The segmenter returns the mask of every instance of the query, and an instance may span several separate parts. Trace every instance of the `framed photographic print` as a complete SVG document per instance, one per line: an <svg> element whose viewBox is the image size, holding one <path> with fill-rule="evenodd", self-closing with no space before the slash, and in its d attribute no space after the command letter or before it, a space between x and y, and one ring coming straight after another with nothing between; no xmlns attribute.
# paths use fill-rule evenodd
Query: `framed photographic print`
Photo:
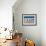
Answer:
<svg viewBox="0 0 46 46"><path fill-rule="evenodd" d="M36 26L37 24L37 14L22 14L22 26Z"/></svg>

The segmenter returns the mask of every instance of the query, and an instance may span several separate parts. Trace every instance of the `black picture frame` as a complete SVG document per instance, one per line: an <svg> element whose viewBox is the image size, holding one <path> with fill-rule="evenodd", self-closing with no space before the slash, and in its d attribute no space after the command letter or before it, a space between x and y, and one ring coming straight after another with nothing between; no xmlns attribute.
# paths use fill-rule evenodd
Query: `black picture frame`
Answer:
<svg viewBox="0 0 46 46"><path fill-rule="evenodd" d="M37 24L37 14L22 14L22 26L36 26Z"/></svg>

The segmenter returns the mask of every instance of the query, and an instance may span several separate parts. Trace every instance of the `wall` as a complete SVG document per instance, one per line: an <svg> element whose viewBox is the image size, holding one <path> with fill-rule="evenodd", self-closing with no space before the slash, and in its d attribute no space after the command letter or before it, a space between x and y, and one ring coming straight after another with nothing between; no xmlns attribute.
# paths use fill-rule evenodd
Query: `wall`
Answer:
<svg viewBox="0 0 46 46"><path fill-rule="evenodd" d="M13 4L17 1L15 0L0 0L0 27L6 27L10 29L12 29L12 8Z"/></svg>
<svg viewBox="0 0 46 46"><path fill-rule="evenodd" d="M41 3L41 34L42 42L42 46L46 46L46 0L42 0Z"/></svg>
<svg viewBox="0 0 46 46"><path fill-rule="evenodd" d="M15 30L18 30L18 32L22 32L23 33L23 36L25 39L27 38L32 40L35 41L36 46L41 46L41 25L40 24L42 23L40 22L41 14L40 14L41 13L41 1L40 0L24 0L19 5L17 5L17 2L16 5L13 6L13 14L14 14L14 24L15 24ZM22 14L37 14L37 26L22 26ZM19 1L18 1L19 2ZM16 5L17 5L17 6Z"/></svg>

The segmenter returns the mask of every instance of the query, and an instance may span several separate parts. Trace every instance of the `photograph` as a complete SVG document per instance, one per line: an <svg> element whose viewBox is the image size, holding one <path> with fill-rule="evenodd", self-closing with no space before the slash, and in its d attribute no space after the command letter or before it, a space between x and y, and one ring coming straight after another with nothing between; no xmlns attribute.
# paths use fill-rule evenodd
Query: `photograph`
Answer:
<svg viewBox="0 0 46 46"><path fill-rule="evenodd" d="M37 14L22 14L22 25L25 26L36 26L37 24Z"/></svg>

